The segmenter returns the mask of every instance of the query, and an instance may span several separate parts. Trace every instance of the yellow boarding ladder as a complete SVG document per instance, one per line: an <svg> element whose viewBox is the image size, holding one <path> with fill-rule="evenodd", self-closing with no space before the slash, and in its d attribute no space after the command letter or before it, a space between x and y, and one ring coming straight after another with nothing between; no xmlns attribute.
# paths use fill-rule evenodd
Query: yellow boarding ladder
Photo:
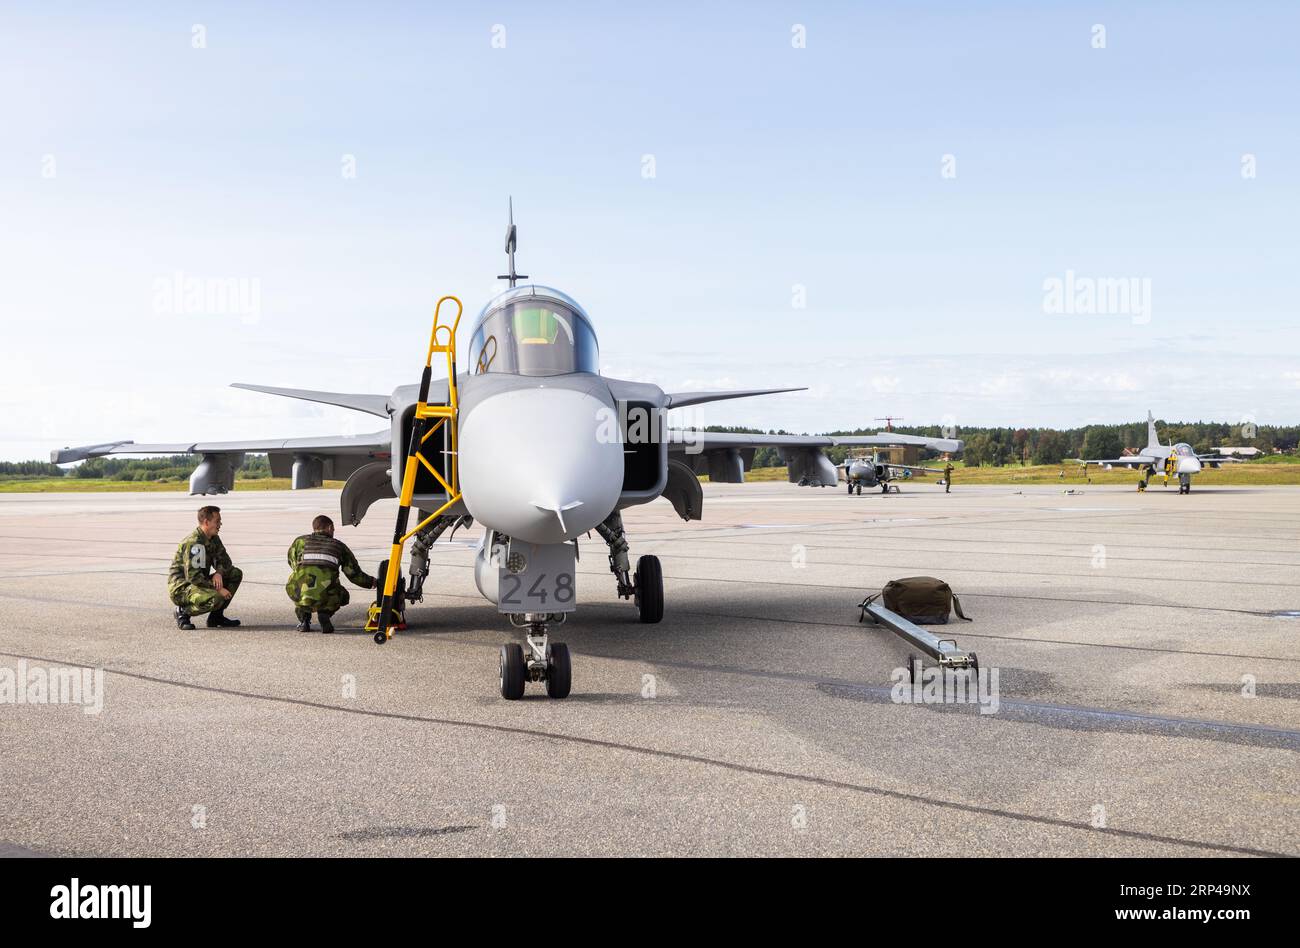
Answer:
<svg viewBox="0 0 1300 948"><path fill-rule="evenodd" d="M431 335L407 449L393 543L388 561L374 642L384 645L392 635L393 599L397 585L404 545L408 540L459 502L461 497L458 475L458 395L456 377L456 334L462 312L462 304L458 297L447 295L437 301ZM407 527L419 466L424 467L442 487L448 498L446 502L412 529ZM428 404L434 353L445 354L448 383L447 404ZM449 476L445 478L424 454L426 442L444 428L449 447L445 469ZM457 306L456 318L451 324L439 322L441 305L449 300Z"/></svg>

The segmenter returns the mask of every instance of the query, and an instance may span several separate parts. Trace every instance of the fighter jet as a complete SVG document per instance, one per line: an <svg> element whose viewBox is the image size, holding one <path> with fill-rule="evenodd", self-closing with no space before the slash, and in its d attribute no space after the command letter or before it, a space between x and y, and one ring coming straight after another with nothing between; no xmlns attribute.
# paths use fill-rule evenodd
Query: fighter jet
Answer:
<svg viewBox="0 0 1300 948"><path fill-rule="evenodd" d="M550 697L566 697L572 684L568 648L549 639L549 631L577 608L576 543L592 530L605 542L617 596L634 601L640 622L659 623L664 609L662 569L655 555L640 556L634 571L620 510L665 497L685 521L701 519L704 505L699 472L726 483L742 481L758 447L777 447L793 481L836 483L836 470L823 452L827 446L870 443L870 439L728 434L668 428L664 417L670 409L729 399L802 390L798 388L672 393L652 384L610 378L600 373L598 342L592 319L574 298L515 272L516 232L512 214L506 237L509 287L483 305L469 333L468 362L455 368L455 384L431 378L431 359L420 384L399 385L388 395L329 392L244 384L235 387L351 409L384 419L386 427L367 435L145 445L122 441L53 451L52 462L61 464L110 454L200 454L201 460L189 481L192 495L231 490L245 453L267 453L273 475L290 478L294 490L320 486L324 479L345 479L339 511L344 524L359 525L376 500L401 497L409 467L413 482L411 506L422 517L411 534L409 567L398 588L405 603L421 601L429 573L429 547L449 529L477 525L483 532L473 569L479 592L525 634L525 642L502 645L499 661L501 695L509 700L523 696L526 681L543 682ZM429 406L443 406L449 424L428 425ZM520 458L528 459L528 470L521 475ZM402 463L419 453L420 464ZM387 641L382 627L375 641Z"/></svg>
<svg viewBox="0 0 1300 948"><path fill-rule="evenodd" d="M913 473L928 473L943 474L945 469L893 463L885 460L878 451L868 455L847 458L838 466L844 473L848 493L861 495L863 488L880 487L882 494L901 490L895 481L910 479ZM897 435L888 435L890 446L909 444L920 444L932 448L941 443L960 446L961 442L951 439L927 439L919 438L903 440L909 436ZM959 447L938 447L939 450L958 450ZM885 438L887 434L883 432L875 437Z"/></svg>
<svg viewBox="0 0 1300 948"><path fill-rule="evenodd" d="M1206 466L1217 468L1223 463L1239 463L1239 459L1210 454L1199 455L1186 443L1163 445L1159 440L1153 414L1148 411L1148 444L1135 454L1111 459L1072 459L1086 467L1091 464L1103 465L1107 468L1118 466L1143 469L1138 485L1138 491L1145 491L1151 478L1158 475L1163 476L1166 487L1171 476L1177 475L1180 495L1190 493L1192 478Z"/></svg>

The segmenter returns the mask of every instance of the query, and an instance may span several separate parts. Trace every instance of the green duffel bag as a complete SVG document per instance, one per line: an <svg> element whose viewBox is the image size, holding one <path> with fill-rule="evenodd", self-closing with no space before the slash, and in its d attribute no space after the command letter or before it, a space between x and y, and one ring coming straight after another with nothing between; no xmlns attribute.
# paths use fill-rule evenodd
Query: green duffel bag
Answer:
<svg viewBox="0 0 1300 948"><path fill-rule="evenodd" d="M917 624L946 624L952 611L962 620L971 621L963 612L958 598L947 583L934 577L920 576L891 580L885 585L879 594L869 596L860 603L861 614L860 621L865 620L867 606L879 597L886 608Z"/></svg>

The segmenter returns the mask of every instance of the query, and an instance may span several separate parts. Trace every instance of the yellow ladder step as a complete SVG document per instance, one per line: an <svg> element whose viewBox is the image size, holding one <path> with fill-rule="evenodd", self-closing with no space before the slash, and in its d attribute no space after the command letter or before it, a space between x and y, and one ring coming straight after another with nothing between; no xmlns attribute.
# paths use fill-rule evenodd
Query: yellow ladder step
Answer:
<svg viewBox="0 0 1300 948"><path fill-rule="evenodd" d="M448 405L419 405L416 409L416 417L425 418L454 418L456 413L455 407Z"/></svg>

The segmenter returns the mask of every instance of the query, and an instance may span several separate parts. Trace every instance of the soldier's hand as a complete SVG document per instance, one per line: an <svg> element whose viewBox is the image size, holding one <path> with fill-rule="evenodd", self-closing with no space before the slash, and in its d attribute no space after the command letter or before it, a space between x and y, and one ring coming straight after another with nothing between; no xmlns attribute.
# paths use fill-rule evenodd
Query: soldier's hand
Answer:
<svg viewBox="0 0 1300 948"><path fill-rule="evenodd" d="M213 574L212 581L215 588L219 591L224 591L224 583L222 575L218 572Z"/></svg>
<svg viewBox="0 0 1300 948"><path fill-rule="evenodd" d="M230 600L234 594L230 590L223 587L219 589L220 594L227 600Z"/></svg>

